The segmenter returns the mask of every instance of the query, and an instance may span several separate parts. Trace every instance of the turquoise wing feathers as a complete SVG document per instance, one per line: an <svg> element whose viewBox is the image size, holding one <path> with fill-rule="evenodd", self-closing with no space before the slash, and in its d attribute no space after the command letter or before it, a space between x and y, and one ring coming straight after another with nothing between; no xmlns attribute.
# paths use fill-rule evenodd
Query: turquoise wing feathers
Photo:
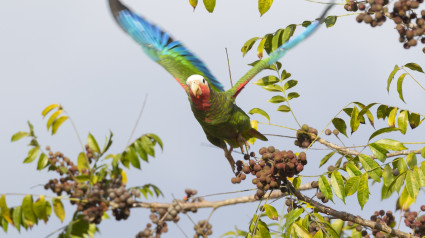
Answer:
<svg viewBox="0 0 425 238"><path fill-rule="evenodd" d="M248 82L256 75L263 70L275 63L280 59L291 49L315 32L323 21L328 11L332 8L333 4L330 4L325 10L320 18L316 21L310 24L302 33L286 42L274 51L269 54L269 57L260 61L256 64L230 89L226 93L230 94L234 99L238 95Z"/></svg>
<svg viewBox="0 0 425 238"><path fill-rule="evenodd" d="M204 63L200 60L178 41L173 40L169 34L163 31L158 27L145 20L144 18L135 14L118 0L109 0L109 4L114 18L121 28L137 42L141 46L143 50L150 58L158 63L166 69L180 84L184 88L186 88L186 81L188 77L194 74L198 74L204 76L214 90L220 91L224 91L223 85L213 76Z"/></svg>

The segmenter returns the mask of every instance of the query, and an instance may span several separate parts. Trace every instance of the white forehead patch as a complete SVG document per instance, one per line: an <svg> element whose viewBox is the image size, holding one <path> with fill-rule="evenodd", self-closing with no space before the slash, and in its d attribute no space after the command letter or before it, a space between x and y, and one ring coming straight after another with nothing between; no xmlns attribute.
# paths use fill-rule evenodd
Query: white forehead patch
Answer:
<svg viewBox="0 0 425 238"><path fill-rule="evenodd" d="M196 75L192 75L189 77L188 78L186 83L189 85L190 83L195 82L205 83L206 82L203 76L202 75L198 75L194 74Z"/></svg>

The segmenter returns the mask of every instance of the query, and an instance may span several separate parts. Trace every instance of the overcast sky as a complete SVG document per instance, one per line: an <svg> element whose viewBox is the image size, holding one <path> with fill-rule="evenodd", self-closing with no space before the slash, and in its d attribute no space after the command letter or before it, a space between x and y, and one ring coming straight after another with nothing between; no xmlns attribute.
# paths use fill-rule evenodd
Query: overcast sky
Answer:
<svg viewBox="0 0 425 238"><path fill-rule="evenodd" d="M10 139L13 133L27 129L26 121L31 120L43 146L49 145L75 159L81 148L70 123L66 122L55 136L49 136L40 114L44 107L53 103L61 103L74 120L83 139L91 132L101 143L111 129L114 133L114 144L110 152L117 153L123 150L138 114L145 95L149 95L147 105L135 135L154 132L161 137L165 145L164 152L157 151L157 157L148 164L144 163L142 171L133 169L128 172L130 186L153 183L160 187L166 196L159 201L172 201L172 195L182 199L185 187L196 188L201 195L252 188L250 178L239 186L229 183L232 176L222 150L202 145L208 143L201 128L193 116L185 93L169 74L145 55L137 44L120 30L111 17L106 1L2 0L0 4L0 143L0 193L21 193L50 194L40 186L57 174L35 171L36 164L21 164L27 153L26 140L11 144ZM287 54L282 61L285 68L299 84L293 89L302 96L292 101L295 113L300 121L321 130L343 106L352 101L360 101L364 103L379 102L425 113L425 94L409 78L405 79L405 104L399 100L394 85L389 95L386 91L386 80L394 65L415 62L425 66L425 57L420 46L407 51L402 48L393 24L389 22L382 27L372 28L364 24L356 23L353 16L339 18L335 26L328 29L322 27L316 34ZM230 86L225 51L228 47L233 80L239 79L250 67L246 65L257 59L253 52L242 58L240 50L245 41L254 36L261 36L291 24L314 19L322 12L323 5L297 0L275 2L269 12L260 18L256 1L237 0L227 1L218 0L214 14L208 14L201 4L194 13L187 1L158 0L154 1L127 0L126 5L162 27L204 61L213 73L226 87ZM275 112L276 106L265 101L274 95L251 83L237 98L237 103L245 112L254 107L261 107L270 113L272 123L297 127L290 115ZM220 208L211 218L215 238L236 226L246 230L257 204ZM99 237L132 237L147 224L149 211L133 209L130 220L118 222L111 220L102 222ZM381 203L380 194L372 196L362 212L355 198L348 200L350 212L368 217L376 209L395 209L394 201ZM22 232L19 237L44 237L62 225L53 216L47 225L41 224L29 232ZM319 161L329 151L310 151L307 156L309 163L302 175L316 175L325 171L325 167L317 170ZM256 151L263 145L273 145L280 149L302 151L293 146L293 140L270 137L269 143L258 143L251 148ZM365 144L372 130L367 124L349 140L344 138L346 145ZM294 136L294 132L260 124L260 132ZM409 136L395 138L404 141L423 141L424 129L420 127ZM181 225L189 237L193 236L193 224L183 215ZM177 227L170 223L168 237L184 237ZM191 216L195 221L208 218L209 209ZM215 200L251 194L242 193L209 198ZM23 197L8 197L8 205L16 205ZM341 15L346 13L341 6L334 9L331 14ZM17 237L18 233L11 227L7 237ZM74 207L68 207L66 221L69 221ZM420 82L425 83L424 75L414 74ZM335 208L344 209L343 204L337 200ZM374 185L372 192L380 191L381 185ZM273 204L280 209L283 199ZM260 116L251 117L264 122ZM384 128L385 123L376 123ZM304 177L303 182L311 181Z"/></svg>

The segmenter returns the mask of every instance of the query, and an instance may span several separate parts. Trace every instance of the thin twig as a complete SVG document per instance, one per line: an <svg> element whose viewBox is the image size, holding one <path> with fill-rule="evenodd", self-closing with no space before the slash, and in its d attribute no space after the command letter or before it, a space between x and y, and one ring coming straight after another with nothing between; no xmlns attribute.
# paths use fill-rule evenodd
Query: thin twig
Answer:
<svg viewBox="0 0 425 238"><path fill-rule="evenodd" d="M70 115L67 111L63 110L67 115L75 132L80 144L82 148L83 153L85 150L85 148L81 138L78 131L76 126Z"/></svg>
<svg viewBox="0 0 425 238"><path fill-rule="evenodd" d="M147 100L148 94L146 94L145 97L142 107L139 113L138 117L134 126L131 133L126 146L127 147L129 146L132 138L134 134L139 122L144 110Z"/></svg>
<svg viewBox="0 0 425 238"><path fill-rule="evenodd" d="M231 86L233 89L233 84L232 80L231 71L229 58L227 48L225 48L227 59L229 74Z"/></svg>

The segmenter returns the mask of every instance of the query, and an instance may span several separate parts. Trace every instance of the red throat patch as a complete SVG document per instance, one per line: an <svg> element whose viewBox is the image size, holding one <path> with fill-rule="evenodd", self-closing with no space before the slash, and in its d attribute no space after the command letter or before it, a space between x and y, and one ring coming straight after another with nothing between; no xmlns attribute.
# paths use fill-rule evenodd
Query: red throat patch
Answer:
<svg viewBox="0 0 425 238"><path fill-rule="evenodd" d="M199 95L194 95L190 89L188 90L189 92L189 94L193 103L198 110L208 110L210 106L209 100L210 98L210 90L208 86L209 85L206 85L200 84L201 94Z"/></svg>

